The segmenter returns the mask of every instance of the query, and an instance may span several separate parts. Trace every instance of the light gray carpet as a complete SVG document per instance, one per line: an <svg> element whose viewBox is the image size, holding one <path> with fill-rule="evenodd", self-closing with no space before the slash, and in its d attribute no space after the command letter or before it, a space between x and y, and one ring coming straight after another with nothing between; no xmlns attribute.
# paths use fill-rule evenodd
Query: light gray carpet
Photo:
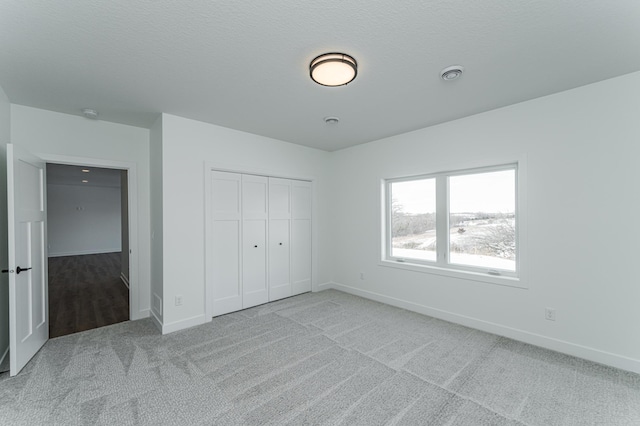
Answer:
<svg viewBox="0 0 640 426"><path fill-rule="evenodd" d="M0 374L0 424L121 425L196 425L200 424L295 425L329 424L334 425L640 425L640 376L338 292L327 291L295 297L217 318L211 323L162 337L150 320L128 322L50 340L23 372L15 378Z"/></svg>

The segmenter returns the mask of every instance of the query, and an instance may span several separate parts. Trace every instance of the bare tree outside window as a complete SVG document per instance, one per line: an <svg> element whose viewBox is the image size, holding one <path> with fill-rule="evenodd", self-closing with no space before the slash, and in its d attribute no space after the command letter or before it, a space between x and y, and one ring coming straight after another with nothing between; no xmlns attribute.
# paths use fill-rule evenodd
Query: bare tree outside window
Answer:
<svg viewBox="0 0 640 426"><path fill-rule="evenodd" d="M412 258L426 260L436 260L436 228L435 195L435 178L398 182L394 182L391 186L391 196L392 200L391 213L391 232L392 242L391 247L393 257Z"/></svg>
<svg viewBox="0 0 640 426"><path fill-rule="evenodd" d="M515 271L516 254L515 209L515 170L498 171L449 177L449 195L450 263Z"/></svg>

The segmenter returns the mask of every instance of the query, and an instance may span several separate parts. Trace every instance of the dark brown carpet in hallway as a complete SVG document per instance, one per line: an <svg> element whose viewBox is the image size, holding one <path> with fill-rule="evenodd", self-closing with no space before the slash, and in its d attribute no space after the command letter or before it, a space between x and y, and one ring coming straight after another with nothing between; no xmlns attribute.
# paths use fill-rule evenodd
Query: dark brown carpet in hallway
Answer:
<svg viewBox="0 0 640 426"><path fill-rule="evenodd" d="M129 320L129 293L127 288L120 278L120 253L113 253L73 256L55 257L49 258L49 306L50 338L61 336L104 326Z"/></svg>

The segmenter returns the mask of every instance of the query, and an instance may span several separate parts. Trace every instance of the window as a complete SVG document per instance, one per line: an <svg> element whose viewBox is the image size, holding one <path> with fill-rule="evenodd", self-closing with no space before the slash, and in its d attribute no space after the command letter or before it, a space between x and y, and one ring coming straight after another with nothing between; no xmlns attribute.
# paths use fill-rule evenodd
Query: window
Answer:
<svg viewBox="0 0 640 426"><path fill-rule="evenodd" d="M518 277L518 267L517 164L503 166L448 172L429 175L386 180L386 249L385 260L393 262L477 273L495 276Z"/></svg>
<svg viewBox="0 0 640 426"><path fill-rule="evenodd" d="M436 191L435 178L393 182L390 186L391 200L391 216L392 234L391 256L398 258L411 258L432 261L436 261Z"/></svg>

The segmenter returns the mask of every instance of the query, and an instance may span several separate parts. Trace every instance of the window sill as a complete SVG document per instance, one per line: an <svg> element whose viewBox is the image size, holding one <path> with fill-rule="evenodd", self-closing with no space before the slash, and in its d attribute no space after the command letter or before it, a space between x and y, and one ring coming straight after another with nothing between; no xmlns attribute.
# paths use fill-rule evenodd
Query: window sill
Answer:
<svg viewBox="0 0 640 426"><path fill-rule="evenodd" d="M379 262L380 266L388 267L407 270L455 278L466 280L475 281L499 285L524 289L528 289L521 277L497 276L485 273L457 270L409 262L410 261L399 262L385 259Z"/></svg>

